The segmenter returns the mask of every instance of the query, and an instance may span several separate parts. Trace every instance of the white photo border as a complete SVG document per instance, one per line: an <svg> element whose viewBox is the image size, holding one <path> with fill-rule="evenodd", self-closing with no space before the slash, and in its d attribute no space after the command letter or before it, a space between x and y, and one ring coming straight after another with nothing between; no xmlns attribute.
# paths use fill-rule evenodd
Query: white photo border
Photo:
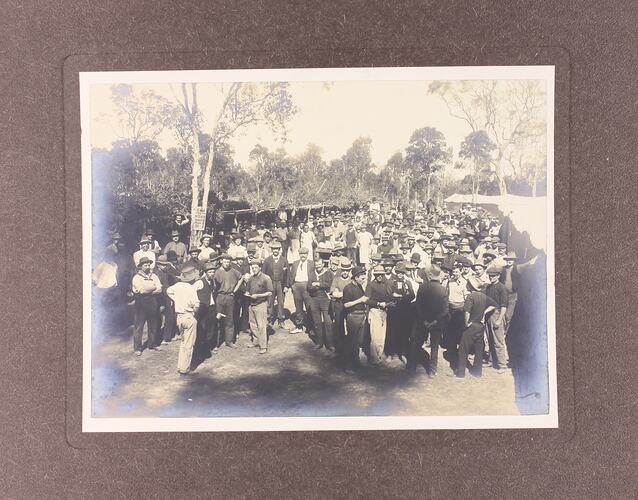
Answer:
<svg viewBox="0 0 638 500"><path fill-rule="evenodd" d="M82 432L196 432L219 431L285 431L467 429L558 428L556 349L554 219L554 117L555 65L534 65L526 66L387 67L371 68L330 68L167 71L79 72L80 91L82 171L83 305L82 427ZM546 85L547 165L547 316L549 411L543 415L499 416L447 416L275 417L253 417L137 418L125 417L119 418L93 417L91 413L92 401L92 381L91 310L92 214L90 86L95 84L138 83L210 83L244 81L330 81L485 80L544 80Z"/></svg>

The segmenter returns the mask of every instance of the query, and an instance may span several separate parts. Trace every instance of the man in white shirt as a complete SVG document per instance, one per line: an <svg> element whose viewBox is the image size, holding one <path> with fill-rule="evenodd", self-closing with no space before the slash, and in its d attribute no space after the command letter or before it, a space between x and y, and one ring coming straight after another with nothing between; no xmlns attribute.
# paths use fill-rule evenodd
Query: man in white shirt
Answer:
<svg viewBox="0 0 638 500"><path fill-rule="evenodd" d="M191 363L196 336L197 326L196 314L200 306L200 301L196 290L193 284L198 276L197 268L187 263L182 269L179 282L173 285L167 289L167 294L174 303L177 320L178 333L182 336L178 357L177 368L180 375L185 375L191 372Z"/></svg>
<svg viewBox="0 0 638 500"><path fill-rule="evenodd" d="M160 350L159 345L161 341L159 337L159 327L160 315L158 298L162 290L161 283L157 275L152 272L151 266L152 262L150 258L142 256L137 265L137 273L133 276L131 284L131 290L135 298L134 311L134 332L133 336L134 352L136 356L141 356L142 352L142 341L144 325L147 324L148 328L148 336L147 347L151 350Z"/></svg>
<svg viewBox="0 0 638 500"><path fill-rule="evenodd" d="M304 324L306 324L307 319L304 313L304 304L307 313L310 309L310 297L307 289L309 274L310 270L314 271L314 263L308 259L309 254L308 249L302 246L299 251L299 260L294 262L291 266L288 276L288 287L292 290L295 306L295 315L292 317L296 327L289 333L294 334L302 332Z"/></svg>
<svg viewBox="0 0 638 500"><path fill-rule="evenodd" d="M213 255L216 254L216 250L211 246L212 236L208 234L204 234L200 239L200 244L199 248L200 252L198 258L202 261L207 261L211 259L211 256L215 256Z"/></svg>
<svg viewBox="0 0 638 500"><path fill-rule="evenodd" d="M140 239L140 249L133 253L133 258L135 267L137 268L142 258L145 257L151 260L151 270L155 267L156 256L155 252L150 249L151 241L148 237L145 236Z"/></svg>
<svg viewBox="0 0 638 500"><path fill-rule="evenodd" d="M314 248L316 244L316 238L314 232L310 230L309 224L304 224L300 237L300 245L303 249L305 247L308 251L308 259L313 262Z"/></svg>

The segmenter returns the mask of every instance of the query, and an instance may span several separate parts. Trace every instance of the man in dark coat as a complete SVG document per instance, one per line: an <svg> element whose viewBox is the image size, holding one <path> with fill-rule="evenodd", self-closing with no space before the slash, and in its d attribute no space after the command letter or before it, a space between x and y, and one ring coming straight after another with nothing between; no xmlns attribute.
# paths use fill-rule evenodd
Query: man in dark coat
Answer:
<svg viewBox="0 0 638 500"><path fill-rule="evenodd" d="M262 267L262 272L266 275L270 277L273 287L273 292L268 302L269 318L269 322L272 326L277 318L279 328L284 328L284 302L285 292L288 286L288 263L287 259L282 253L282 243L275 239L271 244L272 255L268 256L264 261ZM275 308L275 301L276 303L276 311Z"/></svg>
<svg viewBox="0 0 638 500"><path fill-rule="evenodd" d="M430 376L436 376L438 363L438 349L445 320L448 314L448 294L446 288L440 284L442 276L440 269L433 267L428 273L428 281L421 284L417 293L415 307L416 317L410 339L410 350L407 365L407 370L412 373L416 372L417 364L421 363ZM429 335L430 339L430 356L422 350L422 345Z"/></svg>

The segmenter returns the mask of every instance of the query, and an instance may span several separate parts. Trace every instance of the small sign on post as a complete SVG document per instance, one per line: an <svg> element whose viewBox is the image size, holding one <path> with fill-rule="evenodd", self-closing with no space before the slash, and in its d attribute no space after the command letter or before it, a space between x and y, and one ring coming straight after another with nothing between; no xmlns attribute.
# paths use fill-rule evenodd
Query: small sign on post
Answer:
<svg viewBox="0 0 638 500"><path fill-rule="evenodd" d="M191 222L193 230L205 230L206 214L206 207L197 207L193 213Z"/></svg>

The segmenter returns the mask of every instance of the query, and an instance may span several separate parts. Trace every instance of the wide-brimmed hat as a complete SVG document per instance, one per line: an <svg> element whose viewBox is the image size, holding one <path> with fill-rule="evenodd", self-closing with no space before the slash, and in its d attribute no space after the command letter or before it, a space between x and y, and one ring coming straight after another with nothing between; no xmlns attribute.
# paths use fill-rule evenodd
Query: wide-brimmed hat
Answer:
<svg viewBox="0 0 638 500"><path fill-rule="evenodd" d="M143 264L150 263L152 264L153 262L154 261L149 258L150 257L142 256L137 265L137 267L141 267Z"/></svg>
<svg viewBox="0 0 638 500"><path fill-rule="evenodd" d="M275 239L270 245L270 248L273 249L281 249L282 247L282 245L280 241Z"/></svg>
<svg viewBox="0 0 638 500"><path fill-rule="evenodd" d="M372 274L376 276L377 275L385 275L385 270L383 266L379 265L378 265L374 267L372 271Z"/></svg>
<svg viewBox="0 0 638 500"><path fill-rule="evenodd" d="M203 240L206 238L208 238L212 240L212 236L209 234L203 234L200 239L200 243L203 243Z"/></svg>
<svg viewBox="0 0 638 500"><path fill-rule="evenodd" d="M407 272L406 263L404 262L399 262L395 267L395 273L405 273Z"/></svg>
<svg viewBox="0 0 638 500"><path fill-rule="evenodd" d="M352 263L350 259L346 257L340 257L339 260L339 266L341 270L352 270L353 268Z"/></svg>
<svg viewBox="0 0 638 500"><path fill-rule="evenodd" d="M353 278L360 275L365 274L366 272L365 268L361 266L354 266L352 269L352 276Z"/></svg>
<svg viewBox="0 0 638 500"><path fill-rule="evenodd" d="M488 275L500 275L503 270L504 269L500 266L496 265L489 265L486 271Z"/></svg>
<svg viewBox="0 0 638 500"><path fill-rule="evenodd" d="M163 254L156 259L156 264L161 265L168 265L169 262L167 256Z"/></svg>
<svg viewBox="0 0 638 500"><path fill-rule="evenodd" d="M510 250L504 258L506 260L518 260L518 257L517 257L515 252Z"/></svg>
<svg viewBox="0 0 638 500"><path fill-rule="evenodd" d="M151 240L145 236L141 238L139 243L140 245L145 244L150 244L151 242Z"/></svg>
<svg viewBox="0 0 638 500"><path fill-rule="evenodd" d="M228 260L232 260L231 254L225 253L219 257L221 261L222 260L226 259Z"/></svg>
<svg viewBox="0 0 638 500"><path fill-rule="evenodd" d="M180 236L180 235L179 231L175 230L174 229L171 233L171 237Z"/></svg>
<svg viewBox="0 0 638 500"><path fill-rule="evenodd" d="M300 255L303 254L307 255L309 252L308 248L304 247L302 247L299 249L299 253Z"/></svg>

